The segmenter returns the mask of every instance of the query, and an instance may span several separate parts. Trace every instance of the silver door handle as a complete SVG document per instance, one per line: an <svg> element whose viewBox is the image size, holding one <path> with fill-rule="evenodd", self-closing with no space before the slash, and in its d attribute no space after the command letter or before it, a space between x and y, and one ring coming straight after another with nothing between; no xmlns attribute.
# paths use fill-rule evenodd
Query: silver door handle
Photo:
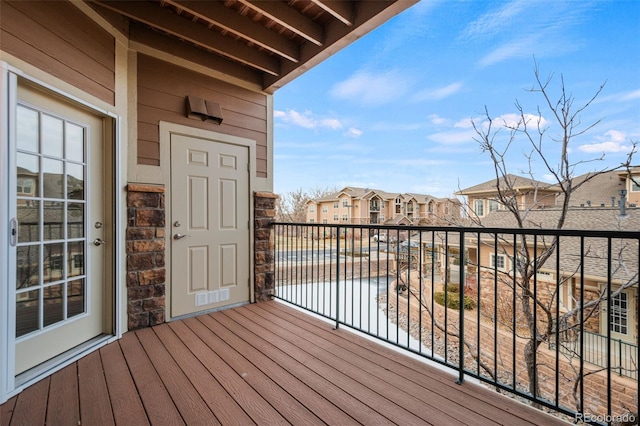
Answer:
<svg viewBox="0 0 640 426"><path fill-rule="evenodd" d="M96 238L93 242L94 245L96 246L100 246L105 244L106 242L100 238Z"/></svg>
<svg viewBox="0 0 640 426"><path fill-rule="evenodd" d="M173 237L174 240L179 240L186 237L189 237L189 235L177 233Z"/></svg>

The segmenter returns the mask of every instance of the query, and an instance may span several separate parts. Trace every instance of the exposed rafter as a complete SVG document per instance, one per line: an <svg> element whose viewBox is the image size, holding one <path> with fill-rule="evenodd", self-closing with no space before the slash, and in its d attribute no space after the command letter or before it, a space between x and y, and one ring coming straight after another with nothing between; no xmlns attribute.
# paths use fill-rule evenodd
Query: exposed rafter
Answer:
<svg viewBox="0 0 640 426"><path fill-rule="evenodd" d="M87 0L100 13L135 42L208 67L231 78L243 80L252 85L258 84L265 91L271 93L353 41L419 0L338 1L330 0L157 0L137 1L115 0Z"/></svg>

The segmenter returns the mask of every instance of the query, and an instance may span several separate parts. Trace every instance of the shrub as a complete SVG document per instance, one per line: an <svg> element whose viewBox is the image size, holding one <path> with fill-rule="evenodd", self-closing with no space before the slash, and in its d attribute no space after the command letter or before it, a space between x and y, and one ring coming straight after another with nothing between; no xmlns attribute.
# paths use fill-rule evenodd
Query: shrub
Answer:
<svg viewBox="0 0 640 426"><path fill-rule="evenodd" d="M460 309L460 297L459 293L448 292L447 296L447 300L448 308L455 309ZM464 296L464 310L471 310L476 307L476 303L472 298L468 296ZM434 292L434 298L435 302L445 307L445 292Z"/></svg>
<svg viewBox="0 0 640 426"><path fill-rule="evenodd" d="M447 284L446 287L446 291L450 293L459 293L459 285L457 284Z"/></svg>

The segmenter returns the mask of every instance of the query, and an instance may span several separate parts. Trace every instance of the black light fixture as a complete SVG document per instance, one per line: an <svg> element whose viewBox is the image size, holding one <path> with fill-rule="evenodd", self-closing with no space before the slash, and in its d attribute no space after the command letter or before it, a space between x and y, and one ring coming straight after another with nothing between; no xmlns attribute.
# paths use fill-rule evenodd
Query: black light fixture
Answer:
<svg viewBox="0 0 640 426"><path fill-rule="evenodd" d="M186 103L187 117L204 121L211 121L219 125L223 120L221 109L219 104L213 101L203 99L192 96L186 96Z"/></svg>

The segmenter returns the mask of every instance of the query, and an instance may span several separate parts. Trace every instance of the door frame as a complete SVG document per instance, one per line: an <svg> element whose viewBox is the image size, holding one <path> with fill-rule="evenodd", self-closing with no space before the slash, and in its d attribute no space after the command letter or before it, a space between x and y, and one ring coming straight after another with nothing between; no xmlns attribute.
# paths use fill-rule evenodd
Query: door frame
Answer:
<svg viewBox="0 0 640 426"><path fill-rule="evenodd" d="M10 284L15 277L15 271L9 266L0 275L0 305L7 314L0 315L0 376L0 404L34 383L52 374L84 356L90 352L115 340L122 336L122 308L121 304L122 294L124 248L122 243L124 234L122 206L124 196L117 190L122 187L122 169L120 164L127 164L120 146L121 122L119 116L43 81L4 61L0 61L0 128L5 130L0 132L0 184L0 200L9 200L11 184L15 184L15 179L6 172L12 164L9 140L15 132L13 125L15 110L17 103L17 87L19 79L38 87L65 101L104 117L104 143L108 147L104 175L109 177L104 186L109 189L112 206L108 211L108 215L114 225L106 237L111 240L110 249L106 257L108 261L106 272L103 300L105 302L103 320L106 329L111 329L110 333L99 336L17 377L15 373L15 294ZM0 223L8 225L0 226L0 259L7 259L7 265L15 265L15 250L10 249L10 219L16 216L7 202L0 209Z"/></svg>
<svg viewBox="0 0 640 426"><path fill-rule="evenodd" d="M159 121L160 139L160 163L163 169L162 182L165 188L165 214L166 220L165 245L166 254L165 263L166 275L165 298L165 318L169 321L177 319L179 317L171 317L171 295L172 285L171 278L172 274L171 267L172 256L170 220L172 216L171 205L171 135L175 134L207 140L215 143L235 145L248 148L249 152L249 158L248 177L249 181L247 198L249 196L249 245L248 266L250 271L249 276L249 303L255 302L254 278L254 222L253 218L254 208L254 196L256 181L256 141L249 139L163 121Z"/></svg>

